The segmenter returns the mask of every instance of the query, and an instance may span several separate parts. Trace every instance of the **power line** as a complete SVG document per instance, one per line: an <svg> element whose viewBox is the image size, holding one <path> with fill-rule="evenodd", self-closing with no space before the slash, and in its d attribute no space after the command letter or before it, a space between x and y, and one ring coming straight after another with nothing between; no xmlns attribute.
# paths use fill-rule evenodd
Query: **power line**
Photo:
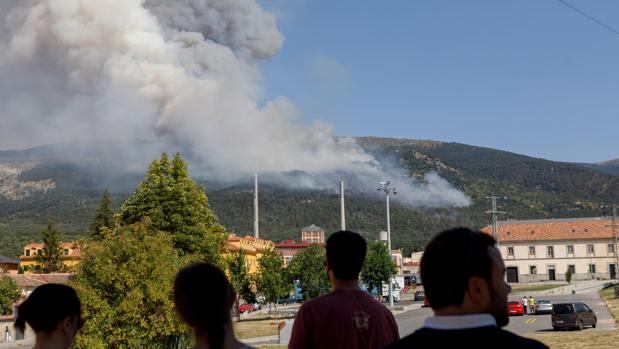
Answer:
<svg viewBox="0 0 619 349"><path fill-rule="evenodd" d="M575 11L589 19L602 26L608 30L618 35L619 35L619 31L584 12L563 0L556 0L565 6Z"/></svg>

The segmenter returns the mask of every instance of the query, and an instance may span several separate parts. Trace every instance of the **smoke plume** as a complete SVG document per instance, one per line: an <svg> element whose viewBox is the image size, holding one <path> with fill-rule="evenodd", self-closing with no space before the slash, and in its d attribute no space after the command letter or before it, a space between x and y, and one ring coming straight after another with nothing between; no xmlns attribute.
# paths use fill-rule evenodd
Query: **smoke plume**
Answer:
<svg viewBox="0 0 619 349"><path fill-rule="evenodd" d="M259 62L274 55L282 46L283 36L277 29L275 16L263 10L255 0L4 0L0 4L0 95L2 126L0 130L0 147L20 147L77 140L136 139L157 139L189 150L193 159L213 178L235 178L251 172L267 173L298 171L314 174L348 171L374 181L387 175L373 157L364 151L352 139L332 137L330 126L318 122L313 125L303 124L293 103L282 96L259 106L260 80ZM468 198L435 175L429 175L425 184L403 180L399 188L429 205L468 205Z"/></svg>

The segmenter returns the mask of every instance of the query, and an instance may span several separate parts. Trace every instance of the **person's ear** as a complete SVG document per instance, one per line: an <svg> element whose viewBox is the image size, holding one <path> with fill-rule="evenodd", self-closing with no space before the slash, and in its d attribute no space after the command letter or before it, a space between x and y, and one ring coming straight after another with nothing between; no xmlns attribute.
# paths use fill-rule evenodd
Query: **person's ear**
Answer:
<svg viewBox="0 0 619 349"><path fill-rule="evenodd" d="M61 321L60 326L64 334L65 333L72 333L73 331L73 318L71 317L66 317L65 319Z"/></svg>
<svg viewBox="0 0 619 349"><path fill-rule="evenodd" d="M470 297L473 302L480 305L482 308L486 308L491 302L491 297L490 286L487 280L477 276L472 276L469 281L467 290Z"/></svg>

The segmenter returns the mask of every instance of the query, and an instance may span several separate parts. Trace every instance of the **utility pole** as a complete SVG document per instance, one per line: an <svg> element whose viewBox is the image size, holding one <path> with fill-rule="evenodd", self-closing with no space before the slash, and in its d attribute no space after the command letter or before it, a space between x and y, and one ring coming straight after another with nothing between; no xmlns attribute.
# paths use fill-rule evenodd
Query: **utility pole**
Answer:
<svg viewBox="0 0 619 349"><path fill-rule="evenodd" d="M498 204L497 200L502 198L493 195L491 196L487 196L486 198L490 200L491 200L492 208L490 211L486 211L487 214L492 214L492 235L495 240L496 240L497 244L497 246L499 245L498 236L498 215L501 214L505 214L506 212L498 210ZM508 197L502 197L505 201Z"/></svg>
<svg viewBox="0 0 619 349"><path fill-rule="evenodd" d="M340 200L341 220L341 226L340 230L344 231L346 230L345 215L344 186L344 180L340 178Z"/></svg>
<svg viewBox="0 0 619 349"><path fill-rule="evenodd" d="M379 191L383 191L386 195L386 214L387 236L387 240L389 256L392 261L391 244L390 218L389 194L391 193L394 195L397 193L395 188L392 186L390 181L384 181L379 183L380 185L378 189ZM392 307L394 306L393 300L392 285L392 278L390 277L388 288L389 305ZM382 289L380 292L382 293Z"/></svg>
<svg viewBox="0 0 619 349"><path fill-rule="evenodd" d="M258 176L255 172L254 175L254 237L259 240L259 213L258 204L259 206L258 197Z"/></svg>

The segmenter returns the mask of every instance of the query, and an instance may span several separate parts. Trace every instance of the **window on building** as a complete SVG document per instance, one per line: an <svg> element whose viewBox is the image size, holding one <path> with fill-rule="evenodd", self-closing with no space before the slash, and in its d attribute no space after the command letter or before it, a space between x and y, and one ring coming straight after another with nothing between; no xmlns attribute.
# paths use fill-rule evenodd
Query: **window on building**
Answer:
<svg viewBox="0 0 619 349"><path fill-rule="evenodd" d="M507 247L507 252L508 256L513 256L514 254L514 248L512 247Z"/></svg>
<svg viewBox="0 0 619 349"><path fill-rule="evenodd" d="M594 254L594 245L590 244L591 245L587 245L587 253L590 254Z"/></svg>
<svg viewBox="0 0 619 349"><path fill-rule="evenodd" d="M589 273L596 273L596 265L594 264L589 264Z"/></svg>
<svg viewBox="0 0 619 349"><path fill-rule="evenodd" d="M566 247L566 251L568 255L570 254L574 254L574 246L572 245L567 245Z"/></svg>
<svg viewBox="0 0 619 349"><path fill-rule="evenodd" d="M569 265L568 266L568 270L570 270L572 274L575 274L576 273L575 269L575 265L573 264Z"/></svg>
<svg viewBox="0 0 619 349"><path fill-rule="evenodd" d="M537 267L533 265L531 266L530 267L530 274L537 274Z"/></svg>
<svg viewBox="0 0 619 349"><path fill-rule="evenodd" d="M554 247L552 246L547 246L547 255L549 258L553 258L554 256Z"/></svg>
<svg viewBox="0 0 619 349"><path fill-rule="evenodd" d="M69 254L69 250L68 249L64 249L63 253L64 253L65 256L68 256Z"/></svg>
<svg viewBox="0 0 619 349"><path fill-rule="evenodd" d="M30 249L26 249L25 252L25 256L30 256Z"/></svg>
<svg viewBox="0 0 619 349"><path fill-rule="evenodd" d="M607 247L607 251L610 253L614 253L615 251L615 249L614 244L608 244Z"/></svg>
<svg viewBox="0 0 619 349"><path fill-rule="evenodd" d="M536 251L535 246L530 246L528 247L529 255L533 255L533 257L536 253Z"/></svg>

